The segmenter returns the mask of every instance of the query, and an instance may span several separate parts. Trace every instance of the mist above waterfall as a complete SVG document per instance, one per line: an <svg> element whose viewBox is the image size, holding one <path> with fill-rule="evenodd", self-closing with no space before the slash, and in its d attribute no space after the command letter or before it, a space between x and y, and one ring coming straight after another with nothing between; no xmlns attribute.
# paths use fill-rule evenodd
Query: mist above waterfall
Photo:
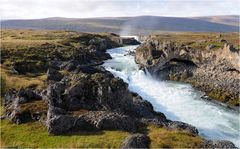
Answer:
<svg viewBox="0 0 240 149"><path fill-rule="evenodd" d="M159 17L149 16L143 16L139 17L135 17L128 20L124 23L121 27L120 35L123 36L133 35L142 34L150 34L155 29L160 27L159 24L160 23L158 19L155 19Z"/></svg>

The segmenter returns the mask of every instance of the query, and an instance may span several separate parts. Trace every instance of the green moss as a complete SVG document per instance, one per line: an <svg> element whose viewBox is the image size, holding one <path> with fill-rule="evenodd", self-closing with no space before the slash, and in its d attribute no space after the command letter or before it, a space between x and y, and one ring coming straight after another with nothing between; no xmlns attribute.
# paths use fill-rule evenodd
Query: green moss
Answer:
<svg viewBox="0 0 240 149"><path fill-rule="evenodd" d="M46 87L47 84L43 82L46 80L46 75L44 74L42 74L38 76L30 76L33 74L27 75L29 74L23 75L19 75L13 74L8 70L2 67L0 67L1 75L2 80L1 80L3 84L1 86L1 96L4 96L5 92L9 90L10 89L17 89L17 90L21 88L34 87L41 89Z"/></svg>
<svg viewBox="0 0 240 149"><path fill-rule="evenodd" d="M215 47L210 50L216 50L220 48L223 48L224 44L224 43L216 41L208 41L206 42L199 43L197 42L192 42L189 46L193 48L200 49L201 49L205 50L208 45L212 45Z"/></svg>
<svg viewBox="0 0 240 149"><path fill-rule="evenodd" d="M16 147L27 148L25 147L34 148L82 148L86 147L91 148L119 148L124 139L129 135L127 132L117 131L110 131L88 132L82 132L74 134L69 134L61 136L52 136L48 135L46 128L39 122L30 123L18 125L10 123L2 119L0 129L1 127L1 147Z"/></svg>

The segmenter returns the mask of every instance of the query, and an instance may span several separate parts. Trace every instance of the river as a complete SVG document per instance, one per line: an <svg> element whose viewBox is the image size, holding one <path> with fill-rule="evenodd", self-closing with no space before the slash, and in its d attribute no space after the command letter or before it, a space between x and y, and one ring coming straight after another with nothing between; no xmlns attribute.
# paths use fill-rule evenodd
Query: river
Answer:
<svg viewBox="0 0 240 149"><path fill-rule="evenodd" d="M176 120L188 123L198 128L200 136L209 139L227 140L231 141L238 147L240 147L240 136L239 113L229 110L222 106L208 101L202 100L201 97L203 93L194 89L191 85L187 84L155 79L149 74L144 73L142 70L139 70L137 65L134 60L134 56L128 55L124 56L129 50L133 51L137 46L127 46L124 47L109 49L108 52L112 57L114 59L107 60L103 65L108 71L112 72L115 76L123 79L129 86L129 90L137 93L145 99L151 102L155 110L164 113L168 119L172 120Z"/></svg>

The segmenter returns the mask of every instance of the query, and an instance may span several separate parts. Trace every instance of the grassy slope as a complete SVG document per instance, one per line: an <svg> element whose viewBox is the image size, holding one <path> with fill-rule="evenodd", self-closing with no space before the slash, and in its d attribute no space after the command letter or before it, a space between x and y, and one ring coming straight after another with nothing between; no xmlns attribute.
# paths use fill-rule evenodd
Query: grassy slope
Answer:
<svg viewBox="0 0 240 149"><path fill-rule="evenodd" d="M78 148L82 147L95 148L118 148L124 140L129 134L128 132L118 131L109 131L87 132L80 132L73 134L68 134L60 136L52 136L48 135L46 128L39 122L30 123L18 125L9 123L5 120L1 122L1 147L33 147L56 148ZM178 131L174 130L169 130L162 128L157 128L153 126L148 126L148 134L151 140L150 146L153 148L187 148L200 147L203 140L200 137L191 135L185 132Z"/></svg>
<svg viewBox="0 0 240 149"><path fill-rule="evenodd" d="M38 122L30 123L19 125L9 123L6 121L2 121L1 124L1 142L3 142L3 146L1 147L17 147L15 146L22 147L29 147L33 148L37 147L50 148L65 148L88 147L92 148L101 147L109 148L108 147L114 148L119 147L124 138L128 136L128 132L114 131L89 132L82 132L78 134L67 135L61 136L52 136L48 135L47 129L40 123Z"/></svg>
<svg viewBox="0 0 240 149"><path fill-rule="evenodd" d="M239 26L239 18L240 16L238 15L228 15L224 16L224 15L222 16L214 16L198 17L194 17L194 19L198 19L210 22L224 24L228 25Z"/></svg>
<svg viewBox="0 0 240 149"><path fill-rule="evenodd" d="M239 37L238 33L212 33L206 32L202 33L186 32L171 32L167 33L155 33L158 39L176 41L180 43L183 43L192 47L195 48L203 49L204 50L207 45L212 44L216 46L216 48L219 48L223 46L225 44L220 42L221 39L224 39L234 45L235 47L240 48L239 43Z"/></svg>
<svg viewBox="0 0 240 149"><path fill-rule="evenodd" d="M0 148L1 147L12 147L16 146L21 147L51 147L55 148L60 147L109 147L114 148L119 147L122 142L130 133L119 131L110 131L88 132L83 132L61 136L49 136L46 129L42 123L38 122L30 123L18 125L10 123L6 120L0 120L1 126L0 125L1 136L0 140L1 144ZM71 32L55 31L42 31L20 30L4 30L4 34L3 38L8 40L7 42L3 41L8 49L23 50L29 46L34 46L39 45L38 43L44 44L47 39L47 42L55 42L57 38L62 38L72 33ZM161 128L157 128L153 126L149 126L147 131L151 139L151 147L196 147L200 145L202 140L200 137L196 137L183 132L174 130L172 131ZM46 87L44 83L46 76L43 74L39 74L36 76L29 74L22 75L18 75L10 73L9 68L6 66L1 65L1 92L4 94L6 90L11 88L18 89L27 87L31 86L35 86L41 88ZM38 101L25 104L24 103L22 109L30 109L41 108L42 110L46 110L41 101ZM19 36L23 36L20 39L26 41L17 43L15 38L20 38ZM1 116L4 111L2 104L0 108ZM18 49L18 47L23 47L23 49ZM34 42L34 40L38 41L39 42ZM40 42L37 40L42 40Z"/></svg>
<svg viewBox="0 0 240 149"><path fill-rule="evenodd" d="M181 131L173 130L169 130L162 128L158 128L153 126L149 126L149 133L148 135L152 141L150 145L151 148L200 148L203 141L203 139L198 136L195 136L185 132Z"/></svg>

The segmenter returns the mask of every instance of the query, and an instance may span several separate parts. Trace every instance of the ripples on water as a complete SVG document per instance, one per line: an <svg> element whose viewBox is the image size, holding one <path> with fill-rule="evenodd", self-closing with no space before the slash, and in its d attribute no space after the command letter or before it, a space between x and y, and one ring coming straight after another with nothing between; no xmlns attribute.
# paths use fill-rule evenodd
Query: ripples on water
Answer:
<svg viewBox="0 0 240 149"><path fill-rule="evenodd" d="M112 57L113 59L108 60L104 63L104 67L111 72L116 76L121 78L129 84L129 89L134 92L138 93L140 95L145 99L149 101L153 104L155 110L162 112L166 115L168 119L182 121L193 125L197 127L201 136L209 139L213 139L228 140L234 142L236 146L240 147L240 137L239 133L240 129L239 122L239 114L235 112L230 111L219 105L207 101L201 100L202 92L197 91L191 87L191 85L179 83L168 81L162 81L155 79L151 76L138 69L133 56L128 55L124 56L129 50L133 50L138 46L126 46L128 47L123 47L111 49L108 50L108 52Z"/></svg>

